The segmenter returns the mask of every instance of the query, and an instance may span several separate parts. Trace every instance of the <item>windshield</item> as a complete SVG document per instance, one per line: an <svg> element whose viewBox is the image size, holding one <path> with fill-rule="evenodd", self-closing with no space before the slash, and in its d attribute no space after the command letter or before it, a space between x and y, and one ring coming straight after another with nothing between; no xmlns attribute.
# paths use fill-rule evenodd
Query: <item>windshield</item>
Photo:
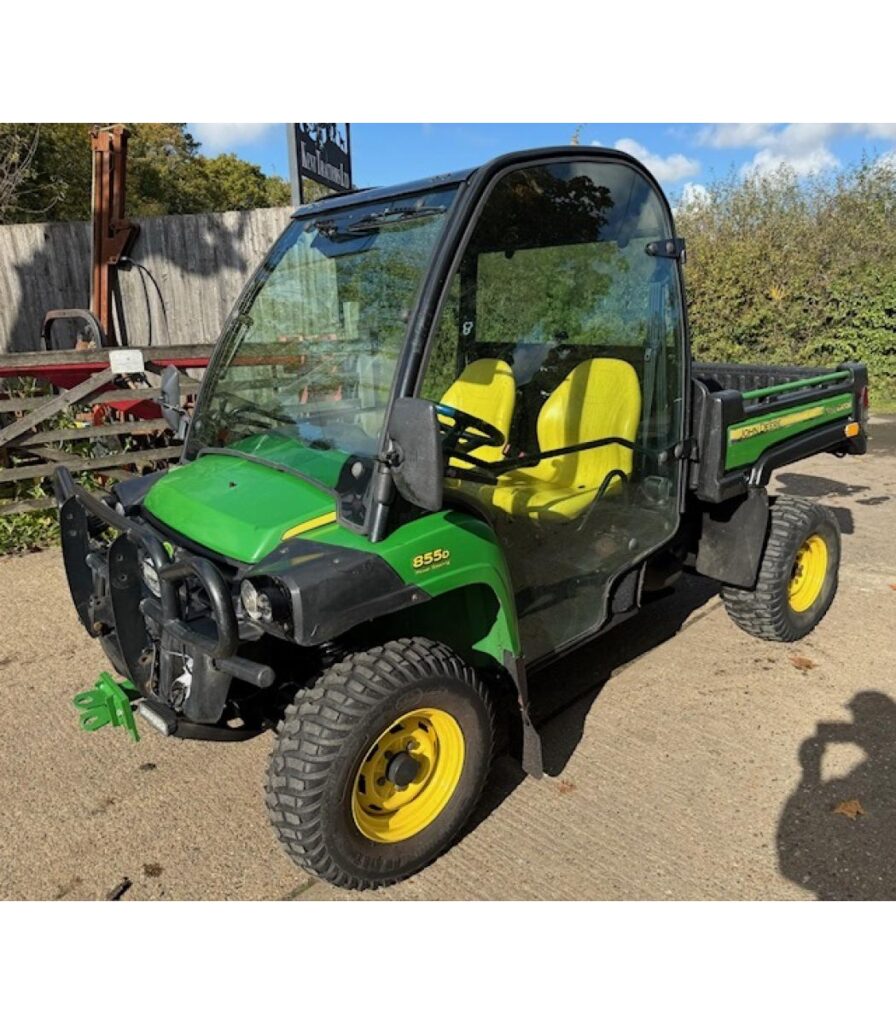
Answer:
<svg viewBox="0 0 896 1024"><path fill-rule="evenodd" d="M284 466L329 489L354 491L357 505L378 445L391 387L415 298L457 188L453 186L425 193L313 214L294 220L280 238L237 304L209 367L188 443L188 458L206 448L225 448ZM357 520L364 510L356 507L350 518Z"/></svg>

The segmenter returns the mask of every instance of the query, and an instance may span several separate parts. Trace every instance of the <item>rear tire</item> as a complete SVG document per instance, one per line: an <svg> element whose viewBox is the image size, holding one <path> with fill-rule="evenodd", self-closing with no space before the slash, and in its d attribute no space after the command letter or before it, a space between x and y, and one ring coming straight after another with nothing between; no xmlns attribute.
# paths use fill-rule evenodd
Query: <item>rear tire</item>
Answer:
<svg viewBox="0 0 896 1024"><path fill-rule="evenodd" d="M287 853L300 868L328 882L348 889L366 889L392 884L418 871L442 853L456 838L479 799L491 765L494 727L491 697L473 670L444 644L422 638L396 640L349 656L326 671L311 690L303 691L287 709L271 757L266 792L270 820Z"/></svg>
<svg viewBox="0 0 896 1024"><path fill-rule="evenodd" d="M728 586L722 586L721 595L730 618L744 631L761 639L786 642L799 640L813 630L825 615L836 594L841 551L840 530L836 519L830 511L812 501L784 496L776 499L771 506L769 535L760 565L756 586L750 590Z"/></svg>

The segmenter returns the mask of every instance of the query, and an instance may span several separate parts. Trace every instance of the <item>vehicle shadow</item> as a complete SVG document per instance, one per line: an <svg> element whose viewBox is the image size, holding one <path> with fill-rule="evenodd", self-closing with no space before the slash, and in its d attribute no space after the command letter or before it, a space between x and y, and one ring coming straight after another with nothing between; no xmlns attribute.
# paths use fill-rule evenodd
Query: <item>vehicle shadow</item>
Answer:
<svg viewBox="0 0 896 1024"><path fill-rule="evenodd" d="M775 493L812 498L838 496L842 497L851 496L871 489L868 485L849 484L826 477L810 474L785 472L776 474L775 479L777 485Z"/></svg>
<svg viewBox="0 0 896 1024"><path fill-rule="evenodd" d="M776 475L776 494L811 498L834 497L849 497L871 489L866 485L852 485L817 475L793 473L781 473ZM843 534L850 535L854 533L854 516L850 509L828 505L823 506L834 515ZM858 504L876 504L889 499L885 496L880 498L874 497L856 498Z"/></svg>
<svg viewBox="0 0 896 1024"><path fill-rule="evenodd" d="M582 737L587 715L606 683L617 670L675 636L689 617L718 593L719 585L708 578L688 575L681 578L675 589L646 603L641 613L622 623L608 633L532 677L529 682L532 717L542 736L545 773L555 777L562 773Z"/></svg>
<svg viewBox="0 0 896 1024"><path fill-rule="evenodd" d="M704 577L684 576L674 590L650 600L639 614L620 624L611 631L531 677L529 683L531 715L542 738L545 774L554 777L560 775L580 742L588 714L606 683L618 669L678 634L689 616L708 602L718 591L718 584ZM480 803L465 832L471 831L497 808L525 778L517 756L501 756L496 762Z"/></svg>
<svg viewBox="0 0 896 1024"><path fill-rule="evenodd" d="M896 861L893 854L896 843L896 702L878 691L861 691L847 705L853 716L853 722L820 722L814 734L800 745L798 756L802 771L800 782L784 806L777 831L777 850L781 875L824 900L891 900L896 898ZM824 780L822 767L826 749L834 743L857 745L866 755L863 761L843 776Z"/></svg>

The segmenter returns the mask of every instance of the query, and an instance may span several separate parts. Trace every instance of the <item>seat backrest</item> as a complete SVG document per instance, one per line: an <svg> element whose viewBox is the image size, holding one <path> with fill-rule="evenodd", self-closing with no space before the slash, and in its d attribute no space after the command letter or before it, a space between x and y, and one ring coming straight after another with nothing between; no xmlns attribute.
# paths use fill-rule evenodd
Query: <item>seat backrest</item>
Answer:
<svg viewBox="0 0 896 1024"><path fill-rule="evenodd" d="M641 409L641 389L637 374L629 362L612 358L596 358L583 361L569 373L544 403L538 416L537 431L541 452L614 436L635 443ZM597 488L611 470L618 469L630 476L633 460L632 450L614 444L544 460L536 468L539 477L557 486L585 489Z"/></svg>
<svg viewBox="0 0 896 1024"><path fill-rule="evenodd" d="M508 438L514 411L516 388L515 378L509 365L501 359L482 358L468 364L457 379L447 390L442 399L442 403L477 417L496 427ZM500 460L503 456L502 447L486 445L472 450L477 458L492 462Z"/></svg>

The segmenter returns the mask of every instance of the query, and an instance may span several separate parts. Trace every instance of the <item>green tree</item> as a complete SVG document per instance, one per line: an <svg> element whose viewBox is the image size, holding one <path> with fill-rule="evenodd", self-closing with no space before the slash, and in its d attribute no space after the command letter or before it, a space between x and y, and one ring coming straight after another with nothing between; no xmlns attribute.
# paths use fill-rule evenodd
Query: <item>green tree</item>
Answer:
<svg viewBox="0 0 896 1024"><path fill-rule="evenodd" d="M276 176L268 176L257 166L228 153L210 159L199 153L200 145L180 123L137 123L129 125L127 212L132 217L207 212L290 204L288 183ZM37 138L28 165L19 174L15 198L0 208L0 223L90 219L92 162L89 135L91 124L51 124L40 125L0 124L0 166L19 170L27 150L23 140Z"/></svg>
<svg viewBox="0 0 896 1024"><path fill-rule="evenodd" d="M5 215L15 212L25 201L30 170L37 147L39 132L24 125L25 131L17 127L10 131L0 149L0 222Z"/></svg>

